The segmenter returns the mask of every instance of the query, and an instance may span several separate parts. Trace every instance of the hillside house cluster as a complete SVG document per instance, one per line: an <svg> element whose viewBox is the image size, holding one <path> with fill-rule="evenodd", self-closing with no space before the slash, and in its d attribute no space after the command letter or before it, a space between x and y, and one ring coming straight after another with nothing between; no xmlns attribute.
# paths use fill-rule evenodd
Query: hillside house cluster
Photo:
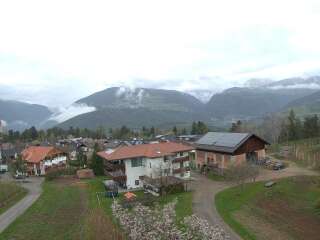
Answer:
<svg viewBox="0 0 320 240"><path fill-rule="evenodd" d="M104 160L105 172L108 175L121 186L128 189L139 188L143 186L142 180L144 176L154 179L165 176L171 176L179 178L186 179L190 177L190 165L189 152L193 150L193 147L179 143L171 142L162 142L164 143L145 144L130 146L126 146L107 151L98 152L98 155Z"/></svg>

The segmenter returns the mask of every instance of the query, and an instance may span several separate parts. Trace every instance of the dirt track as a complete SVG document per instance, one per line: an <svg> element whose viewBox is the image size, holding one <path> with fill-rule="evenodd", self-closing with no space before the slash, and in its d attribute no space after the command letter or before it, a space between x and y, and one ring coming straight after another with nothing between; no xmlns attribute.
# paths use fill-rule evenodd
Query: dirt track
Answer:
<svg viewBox="0 0 320 240"><path fill-rule="evenodd" d="M229 235L232 240L238 240L242 238L232 230L223 220L218 213L215 207L215 195L219 192L223 190L233 186L230 182L224 182L212 181L205 176L193 172L193 176L196 180L192 184L192 189L194 190L193 203L193 210L196 215L205 219L213 225L217 224L224 229L225 232ZM288 168L279 171L265 170L266 169L261 170L260 175L257 179L257 181L264 181L277 179L286 177L302 175L318 175L318 173L307 169L298 167L295 163L291 163Z"/></svg>

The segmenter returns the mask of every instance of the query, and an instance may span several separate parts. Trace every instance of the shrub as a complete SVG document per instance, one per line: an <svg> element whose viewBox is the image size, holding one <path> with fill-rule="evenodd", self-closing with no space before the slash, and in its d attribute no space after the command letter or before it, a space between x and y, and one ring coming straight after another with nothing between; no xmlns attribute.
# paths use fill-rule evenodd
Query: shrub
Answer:
<svg viewBox="0 0 320 240"><path fill-rule="evenodd" d="M174 201L167 204L162 207L159 204L152 208L138 204L130 210L124 208L116 201L113 202L112 209L113 214L118 221L130 240L147 240L151 239L156 240L161 240L165 239L176 240L223 240L230 239L218 225L212 226L205 220L193 215L185 218L181 220L181 224L185 225L186 232L183 232L178 226L176 222L176 214L175 209L177 202L177 198Z"/></svg>
<svg viewBox="0 0 320 240"><path fill-rule="evenodd" d="M320 200L319 198L316 202L315 207L316 211L320 214Z"/></svg>
<svg viewBox="0 0 320 240"><path fill-rule="evenodd" d="M61 176L68 175L75 175L76 173L76 168L68 167L69 168L59 169L54 169L47 172L45 178L46 181L51 181Z"/></svg>

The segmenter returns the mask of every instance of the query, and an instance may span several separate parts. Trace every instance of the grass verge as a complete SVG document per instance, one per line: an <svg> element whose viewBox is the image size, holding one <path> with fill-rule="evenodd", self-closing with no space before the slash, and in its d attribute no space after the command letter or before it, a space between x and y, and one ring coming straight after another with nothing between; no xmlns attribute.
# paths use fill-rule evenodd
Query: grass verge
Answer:
<svg viewBox="0 0 320 240"><path fill-rule="evenodd" d="M15 183L3 182L4 183L0 183L0 214L4 213L7 210L26 196L27 192L28 191Z"/></svg>
<svg viewBox="0 0 320 240"><path fill-rule="evenodd" d="M320 197L320 178L314 177L293 177L279 180L275 187L269 188L265 188L263 182L247 184L242 192L240 187L235 187L227 189L217 194L215 198L216 206L219 213L227 224L229 224L244 240L267 239L273 234L279 237L279 235L286 236L293 239L303 239L303 236L307 236L307 239L317 239L320 233L320 229L316 226L320 224L320 217L317 211L316 207ZM244 216L251 216L256 221L249 221Z"/></svg>

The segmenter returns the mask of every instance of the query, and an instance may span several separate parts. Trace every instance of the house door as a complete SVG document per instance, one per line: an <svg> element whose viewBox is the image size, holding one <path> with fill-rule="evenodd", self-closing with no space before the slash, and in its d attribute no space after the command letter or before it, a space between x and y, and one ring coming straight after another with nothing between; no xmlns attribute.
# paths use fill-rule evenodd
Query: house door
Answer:
<svg viewBox="0 0 320 240"><path fill-rule="evenodd" d="M258 154L257 153L253 151L253 152L246 153L246 158L247 162L249 162L253 163L257 162L258 158Z"/></svg>

